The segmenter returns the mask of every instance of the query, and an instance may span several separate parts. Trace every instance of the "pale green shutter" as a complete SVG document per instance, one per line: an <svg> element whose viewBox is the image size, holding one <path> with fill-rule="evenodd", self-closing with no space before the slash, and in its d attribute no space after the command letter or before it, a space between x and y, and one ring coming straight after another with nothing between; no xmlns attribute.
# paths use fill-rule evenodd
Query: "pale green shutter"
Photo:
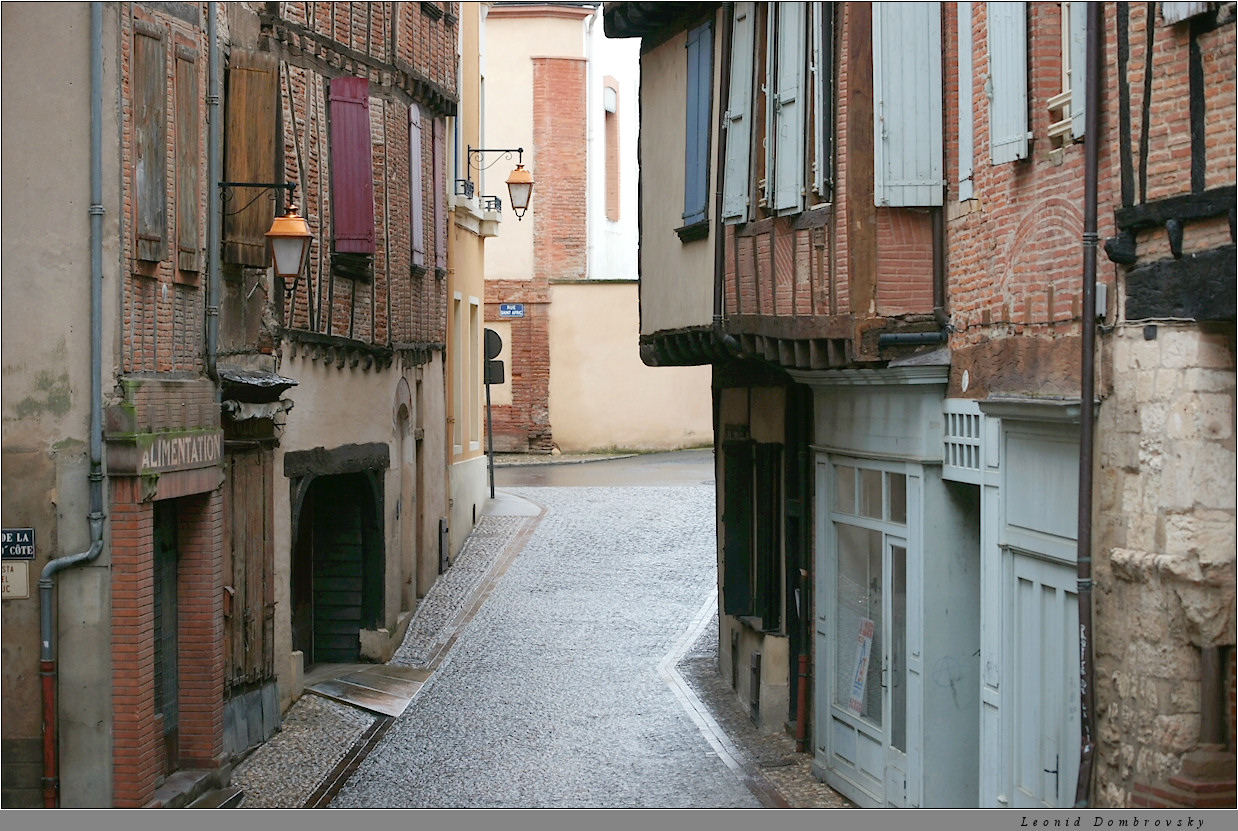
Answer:
<svg viewBox="0 0 1238 831"><path fill-rule="evenodd" d="M723 204L724 220L744 222L749 218L749 197L751 134L751 112L753 73L754 3L740 2L735 4L731 51L731 59L726 127L726 153Z"/></svg>
<svg viewBox="0 0 1238 831"><path fill-rule="evenodd" d="M802 210L805 173L805 126L804 121L806 22L807 5L803 3L781 3L771 7L774 13L776 34L773 115L774 136L772 206L775 212L785 213Z"/></svg>
<svg viewBox="0 0 1238 831"><path fill-rule="evenodd" d="M935 2L873 3L875 158L875 201L878 206L927 206L943 204L942 81L941 58L940 3Z"/></svg>
<svg viewBox="0 0 1238 831"><path fill-rule="evenodd" d="M991 162L1000 164L1026 158L1028 153L1027 49L1026 2L992 2L987 4L988 26L989 77Z"/></svg>

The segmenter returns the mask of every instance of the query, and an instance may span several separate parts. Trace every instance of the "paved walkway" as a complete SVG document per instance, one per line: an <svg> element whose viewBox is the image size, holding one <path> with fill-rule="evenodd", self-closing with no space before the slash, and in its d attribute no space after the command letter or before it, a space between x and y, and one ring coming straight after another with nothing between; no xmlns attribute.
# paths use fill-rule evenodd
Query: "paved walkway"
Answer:
<svg viewBox="0 0 1238 831"><path fill-rule="evenodd" d="M532 488L499 491L454 563L421 603L392 665L430 668L432 674L400 718L389 719L308 693L286 713L283 729L236 768L232 782L246 792L241 807L564 807L736 808L751 807L845 807L849 803L811 776L809 755L797 753L786 734L759 734L717 670L711 486L666 488Z"/></svg>

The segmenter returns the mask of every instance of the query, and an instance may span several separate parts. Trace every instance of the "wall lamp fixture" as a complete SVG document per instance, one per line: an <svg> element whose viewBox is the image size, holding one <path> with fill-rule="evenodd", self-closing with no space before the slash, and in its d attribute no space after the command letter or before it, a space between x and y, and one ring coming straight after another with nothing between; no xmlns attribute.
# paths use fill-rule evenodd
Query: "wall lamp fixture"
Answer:
<svg viewBox="0 0 1238 831"><path fill-rule="evenodd" d="M517 153L517 165L505 182L508 187L512 210L520 221L528 208L534 183L532 175L522 164L523 148L510 148L498 149L476 148L469 146L467 150L468 154L468 165L469 179L471 183L474 166L474 157L486 153L499 153L510 160L512 153ZM497 157L491 164L475 166L479 170L485 170L498 161Z"/></svg>
<svg viewBox="0 0 1238 831"><path fill-rule="evenodd" d="M265 233L274 263L274 272L285 281L285 292L290 294L295 291L300 277L306 266L313 236L308 221L297 213L295 205L296 183L220 182L221 202L226 204L231 198L231 190L238 188L260 188L264 191L282 189L287 191L287 209L285 215L275 217L270 229ZM258 197L231 213L238 213L251 205Z"/></svg>

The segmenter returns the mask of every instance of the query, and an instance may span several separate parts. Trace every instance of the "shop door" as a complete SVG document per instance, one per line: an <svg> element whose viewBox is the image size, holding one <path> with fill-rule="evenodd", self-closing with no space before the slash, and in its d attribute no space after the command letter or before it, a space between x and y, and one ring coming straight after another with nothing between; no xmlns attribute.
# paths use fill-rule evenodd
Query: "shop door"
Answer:
<svg viewBox="0 0 1238 831"><path fill-rule="evenodd" d="M818 701L818 713L829 713L818 731L818 751L826 754L830 783L864 807L907 806L909 665L907 644L908 566L906 531L907 476L900 472L837 465L835 470L832 519L834 552L824 572L833 576L827 616L818 618L818 656L826 656L827 702Z"/></svg>
<svg viewBox="0 0 1238 831"><path fill-rule="evenodd" d="M179 700L178 651L178 560L176 503L172 501L158 501L154 507L154 620L155 666L154 690L156 711L162 723L165 757L165 773L176 771L179 753L178 730Z"/></svg>
<svg viewBox="0 0 1238 831"><path fill-rule="evenodd" d="M1074 802L1081 738L1078 659L1079 651L1076 572L1068 566L1012 551L1009 556L1013 567L1012 602L1008 604L1010 619L1006 677L1012 680L1013 707L1006 721L1010 735L1009 775L1013 780L1012 808L1070 808Z"/></svg>

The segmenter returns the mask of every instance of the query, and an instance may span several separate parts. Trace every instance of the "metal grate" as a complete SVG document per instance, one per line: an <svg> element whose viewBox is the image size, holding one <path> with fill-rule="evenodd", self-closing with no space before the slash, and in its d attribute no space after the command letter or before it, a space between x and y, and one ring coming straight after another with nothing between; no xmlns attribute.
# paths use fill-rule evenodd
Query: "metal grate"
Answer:
<svg viewBox="0 0 1238 831"><path fill-rule="evenodd" d="M983 461L982 444L983 417L977 401L950 399L944 403L945 425L943 479L980 484Z"/></svg>

